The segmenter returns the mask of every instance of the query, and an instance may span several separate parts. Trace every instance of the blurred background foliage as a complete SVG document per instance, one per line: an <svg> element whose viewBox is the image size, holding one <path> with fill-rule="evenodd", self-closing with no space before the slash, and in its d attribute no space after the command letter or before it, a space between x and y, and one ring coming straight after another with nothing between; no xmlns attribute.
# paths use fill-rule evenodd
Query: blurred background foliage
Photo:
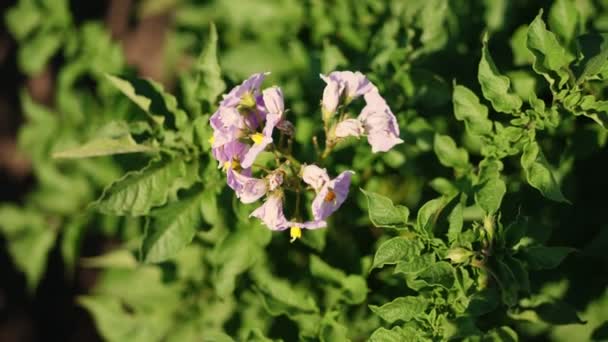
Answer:
<svg viewBox="0 0 608 342"><path fill-rule="evenodd" d="M525 30L543 7L545 15L564 1L488 0L246 0L116 0L102 1L22 0L2 3L4 22L0 36L0 179L2 183L0 217L0 341L59 339L69 341L100 340L207 340L211 341L278 339L365 340L382 322L366 305L380 305L403 293L403 284L386 272L368 273L376 247L389 237L369 223L362 188L384 195L414 212L437 194L432 179L454 177L454 171L443 167L432 150L435 133L447 134L468 151L471 161L481 161L481 143L454 117L452 103L453 81L481 94L477 75L484 32L490 35L489 47L497 68L510 77L514 91L526 101L532 92L545 101L551 99L551 89L531 68L533 58L525 46ZM371 154L368 147L349 142L340 146L331 171L356 170L350 197L327 230L305 234L302 243L289 244L285 235L271 233L245 218L249 208L236 204L228 190L214 188L203 211L204 225L191 244L168 262L141 265L137 259L138 243L145 225L140 217L105 215L88 207L112 181L147 164L149 159L120 156L73 160L53 160L52 154L101 135L122 133L127 127L107 126L110 122L133 119L136 107L106 80L105 74L153 79L178 98L179 106L194 117L213 111L213 106L197 97L196 78L201 69L200 53L208 45L211 22L218 28L218 61L228 89L254 72L271 71L268 83L281 85L296 128L297 154L310 161L315 158L311 138L320 132L318 103L324 84L317 75L335 70L361 70L378 86L399 119L404 144L385 154ZM569 304L587 324L553 324L496 310L480 317L476 323L483 332L507 324L519 334L521 340L582 341L605 338L608 315L608 241L605 194L608 189L605 129L584 117L570 117L538 138L547 159L554 166L564 194L573 204L551 202L527 184L517 160L505 160L503 176L508 182L500 216L508 222L528 216L528 232L541 243L578 249L554 270L529 272L531 292L557 298ZM576 29L548 19L549 25L567 45L577 32L608 31L608 0L576 0ZM205 185L222 179L208 159L202 160L200 178ZM604 80L590 85L599 99L607 96ZM146 125L135 123L127 129L136 137L146 135ZM465 221L481 220L475 210L466 213ZM179 187L173 188L168 197L176 199Z"/></svg>

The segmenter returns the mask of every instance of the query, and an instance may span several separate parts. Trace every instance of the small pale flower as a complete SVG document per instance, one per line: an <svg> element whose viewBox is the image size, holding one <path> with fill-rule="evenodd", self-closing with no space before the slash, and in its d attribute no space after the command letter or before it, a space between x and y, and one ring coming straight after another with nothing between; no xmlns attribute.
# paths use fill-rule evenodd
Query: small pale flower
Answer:
<svg viewBox="0 0 608 342"><path fill-rule="evenodd" d="M277 114L282 115L284 112L284 99L282 91L279 87L274 86L269 88L264 89L262 93L263 101L268 113L273 114Z"/></svg>
<svg viewBox="0 0 608 342"><path fill-rule="evenodd" d="M245 155L242 162L242 166L246 168L251 166L255 161L257 157L267 146L273 142L272 135L274 128L281 118L281 115L277 114L267 114L266 119L266 123L262 133L255 133L250 136L251 140L253 141L253 145L249 149Z"/></svg>
<svg viewBox="0 0 608 342"><path fill-rule="evenodd" d="M238 198L240 198L241 202L246 204L255 202L256 201L266 194L268 188L266 182L262 179L255 178L238 172L230 168L227 172L227 180L228 184L235 192Z"/></svg>
<svg viewBox="0 0 608 342"><path fill-rule="evenodd" d="M232 107L236 108L239 104L243 105L247 107L251 107L255 105L255 99L259 92L260 87L265 78L270 73L267 72L263 73L257 73L252 75L246 80L239 85L235 87L227 94L223 96L223 100L220 102L220 106L225 107Z"/></svg>
<svg viewBox="0 0 608 342"><path fill-rule="evenodd" d="M337 81L344 85L344 95L347 102L348 102L371 91L375 88L373 84L363 74L358 71L354 72L350 71L334 71L328 75L329 78Z"/></svg>
<svg viewBox="0 0 608 342"><path fill-rule="evenodd" d="M237 140L234 140L217 147L212 147L212 153L214 157L219 163L219 167L224 167L225 164L234 162L239 163L243 158L248 149L247 145Z"/></svg>
<svg viewBox="0 0 608 342"><path fill-rule="evenodd" d="M363 125L360 120L354 119L347 119L338 123L336 127L335 133L336 137L341 138L352 136L358 137L364 133L364 129Z"/></svg>
<svg viewBox="0 0 608 342"><path fill-rule="evenodd" d="M322 104L323 119L328 120L335 112L340 102L341 95L344 89L344 85L340 81L336 80L324 75L319 76L326 82L326 86L323 93Z"/></svg>
<svg viewBox="0 0 608 342"><path fill-rule="evenodd" d="M324 220L337 210L347 198L352 174L355 172L349 171L344 171L334 179L325 183L314 199L312 205L313 216L315 220Z"/></svg>
<svg viewBox="0 0 608 342"><path fill-rule="evenodd" d="M317 192L328 182L330 181L329 177L326 170L319 167L313 164L311 165L306 165L302 167L302 178L305 183L309 185Z"/></svg>
<svg viewBox="0 0 608 342"><path fill-rule="evenodd" d="M283 195L279 192L275 192L269 195L264 203L250 214L250 217L255 217L261 220L269 229L274 230L284 230L288 228L289 224L287 220L284 215L283 208Z"/></svg>
<svg viewBox="0 0 608 342"><path fill-rule="evenodd" d="M365 95L367 105L363 109L358 119L363 125L364 130L367 135L368 141L372 148L372 152L385 152L389 150L394 146L403 142L399 137L399 128L396 118L384 100L376 90Z"/></svg>

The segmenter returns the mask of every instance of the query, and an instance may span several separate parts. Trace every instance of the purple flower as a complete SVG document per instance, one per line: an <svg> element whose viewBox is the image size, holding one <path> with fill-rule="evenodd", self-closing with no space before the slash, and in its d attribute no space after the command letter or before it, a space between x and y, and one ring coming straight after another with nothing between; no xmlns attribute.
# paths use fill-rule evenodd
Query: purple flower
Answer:
<svg viewBox="0 0 608 342"><path fill-rule="evenodd" d="M325 183L318 192L312 204L312 209L314 220L324 220L337 210L343 203L347 197L351 180L351 176L355 173L351 171L344 171L334 179Z"/></svg>
<svg viewBox="0 0 608 342"><path fill-rule="evenodd" d="M328 75L329 78L337 81L343 84L344 88L344 96L346 97L346 101L349 102L358 97L367 93L375 88L371 82L361 73L357 71L356 72L348 71L334 71Z"/></svg>
<svg viewBox="0 0 608 342"><path fill-rule="evenodd" d="M371 91L376 87L360 72L344 71L335 71L326 76L321 74L320 77L325 81L326 85L323 94L322 104L324 120L327 120L336 110L340 102L340 98L344 98L346 104L350 103L354 99L363 95Z"/></svg>
<svg viewBox="0 0 608 342"><path fill-rule="evenodd" d="M326 82L326 86L324 89L322 101L322 109L324 121L330 118L336 110L339 104L341 95L343 91L344 87L343 83L321 74L320 77Z"/></svg>
<svg viewBox="0 0 608 342"><path fill-rule="evenodd" d="M262 132L263 133L253 133L250 137L253 142L253 144L245 155L242 162L242 166L246 168L251 166L254 162L257 157L267 146L273 142L272 135L274 128L281 119L281 115L277 114L266 114L266 123Z"/></svg>
<svg viewBox="0 0 608 342"><path fill-rule="evenodd" d="M389 150L394 146L403 142L399 137L399 128L396 118L384 100L377 91L368 92L365 96L366 104L358 118L362 124L370 145L372 146L372 152L385 152Z"/></svg>
<svg viewBox="0 0 608 342"><path fill-rule="evenodd" d="M246 80L239 85L233 88L229 93L224 95L223 99L220 103L220 107L232 107L236 108L239 104L244 104L252 107L255 103L255 98L259 93L259 89L262 83L269 72L257 73L252 75Z"/></svg>
<svg viewBox="0 0 608 342"><path fill-rule="evenodd" d="M363 125L360 120L354 119L347 119L338 123L336 127L335 133L336 137L341 138L352 136L358 137L364 133L364 129Z"/></svg>
<svg viewBox="0 0 608 342"><path fill-rule="evenodd" d="M269 229L274 230L285 230L288 226L288 222L284 215L283 208L283 197L281 192L275 192L269 195L264 203L250 214L250 217L255 217L261 220Z"/></svg>
<svg viewBox="0 0 608 342"><path fill-rule="evenodd" d="M248 149L248 146L238 140L234 140L217 147L212 148L212 153L214 157L219 163L219 167L223 167L225 170L229 167L233 167L232 164L238 165L243 158Z"/></svg>
<svg viewBox="0 0 608 342"><path fill-rule="evenodd" d="M263 90L262 95L264 104L268 113L282 115L284 111L284 99L282 91L279 87L273 86L274 87L267 88Z"/></svg>
<svg viewBox="0 0 608 342"><path fill-rule="evenodd" d="M322 220L306 221L307 222L288 221L285 217L283 210L283 197L282 192L278 191L269 195L263 205L259 207L250 214L250 217L255 217L261 220L270 230L281 231L290 228L290 234L292 238L292 242L301 237L301 229L316 229L326 227L326 221Z"/></svg>
<svg viewBox="0 0 608 342"><path fill-rule="evenodd" d="M252 177L248 175L240 173L231 168L229 168L227 172L227 183L235 192L238 198L240 198L241 202L246 204L255 202L264 195L266 194L268 186L264 180ZM250 170L248 170L247 174L250 174Z"/></svg>
<svg viewBox="0 0 608 342"><path fill-rule="evenodd" d="M313 164L311 165L306 165L302 167L302 178L304 182L312 187L316 192L320 191L323 186L330 180L326 170L319 167Z"/></svg>

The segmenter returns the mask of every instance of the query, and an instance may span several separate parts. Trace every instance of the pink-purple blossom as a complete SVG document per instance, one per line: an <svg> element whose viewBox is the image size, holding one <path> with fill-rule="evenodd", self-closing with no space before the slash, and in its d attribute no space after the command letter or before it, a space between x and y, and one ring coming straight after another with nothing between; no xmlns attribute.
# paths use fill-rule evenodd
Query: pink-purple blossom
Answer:
<svg viewBox="0 0 608 342"><path fill-rule="evenodd" d="M250 214L250 217L255 217L259 219L271 230L283 230L295 227L307 229L316 229L326 227L327 223L323 220L317 220L301 222L294 220L287 220L283 210L283 196L281 192L277 191L269 195L264 203Z"/></svg>
<svg viewBox="0 0 608 342"><path fill-rule="evenodd" d="M314 165L305 165L302 170L302 177L304 182L309 185L315 190L316 194L312 204L312 212L315 220L324 220L339 208L345 200L348 195L351 177L354 172L350 171L344 171L334 179L330 180L326 170Z"/></svg>
<svg viewBox="0 0 608 342"><path fill-rule="evenodd" d="M345 201L348 195L351 177L354 172L350 171L344 171L336 177L336 178L325 183L322 188L318 191L312 203L312 212L315 220L324 220L336 211Z"/></svg>
<svg viewBox="0 0 608 342"><path fill-rule="evenodd" d="M290 140L294 134L294 125L285 119L286 112L283 93L279 87L274 86L262 90L261 85L267 73L256 73L224 95L219 107L209 120L214 133L210 140L213 156L226 172L228 186L234 191L242 203L253 203L265 197L264 202L249 215L260 219L269 229L278 231L290 228L291 241L301 237L302 229L314 229L326 227L326 219L337 210L347 198L353 172L345 170L332 180L329 176L327 170L316 165L304 165L298 174L294 174L293 165L300 164L290 155L291 145L273 147L277 167L273 170L264 165L257 166L265 175L254 177L252 168L260 153L273 144L273 133L275 128ZM386 102L380 95L377 88L360 72L338 71L320 77L326 82L322 100L323 118L328 139L339 139L351 136L366 136L373 152L386 151L402 141L399 137L399 128L395 117ZM288 219L284 211L285 191L295 191L299 199L303 190L316 192L310 207L310 221L301 221L299 200L294 214L295 218ZM366 105L357 118L349 118L345 108L349 103L359 97L364 97ZM339 108L341 113L340 119L334 125L333 116ZM310 187L304 188L300 185L302 181Z"/></svg>
<svg viewBox="0 0 608 342"><path fill-rule="evenodd" d="M395 116L385 101L376 90L365 94L366 105L357 119L362 123L369 143L372 147L372 153L385 152L389 150L394 146L403 142L399 137L399 127Z"/></svg>
<svg viewBox="0 0 608 342"><path fill-rule="evenodd" d="M265 195L268 189L268 186L265 180L256 178L250 176L250 171L246 172L247 174L238 172L231 168L227 169L227 181L229 185L235 192L237 196L241 201L243 203L253 203Z"/></svg>

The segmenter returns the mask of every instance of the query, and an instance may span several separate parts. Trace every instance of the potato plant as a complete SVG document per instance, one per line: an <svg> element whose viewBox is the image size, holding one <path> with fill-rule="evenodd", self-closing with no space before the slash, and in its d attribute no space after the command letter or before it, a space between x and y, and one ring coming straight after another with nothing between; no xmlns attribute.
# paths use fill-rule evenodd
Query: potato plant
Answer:
<svg viewBox="0 0 608 342"><path fill-rule="evenodd" d="M608 309L605 208L608 107L608 2L599 0L512 1L502 0L171 1L143 0L131 9L137 23L160 14L169 17L163 35L149 37L161 45L160 73L147 73L130 58L128 40L119 41L100 18L80 20L67 0L21 0L5 13L6 24L17 43L17 61L21 72L31 78L47 70L54 72L52 102L43 105L24 87L19 100L25 120L18 133L18 146L31 162L35 185L20 202L0 204L0 232L15 267L23 273L29 293L34 296L46 269L50 251L59 249L68 281L84 270L96 270L95 285L74 300L91 314L100 335L107 341L512 341L525 340L580 341L608 339ZM85 250L83 242L92 237L109 242L95 254Z"/></svg>

